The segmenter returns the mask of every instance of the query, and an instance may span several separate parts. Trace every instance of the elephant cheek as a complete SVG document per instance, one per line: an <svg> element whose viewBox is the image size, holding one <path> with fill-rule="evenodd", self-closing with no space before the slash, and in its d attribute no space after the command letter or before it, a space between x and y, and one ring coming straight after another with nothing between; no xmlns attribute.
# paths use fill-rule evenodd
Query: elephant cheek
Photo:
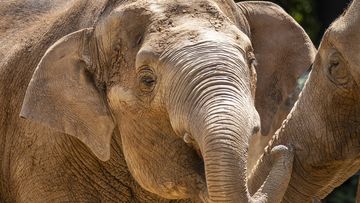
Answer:
<svg viewBox="0 0 360 203"><path fill-rule="evenodd" d="M134 106L136 102L136 99L134 95L132 90L128 89L125 88L119 85L114 85L116 86L111 87L107 94L109 105L113 113L117 117L118 117L120 113L127 109L128 110L133 109L132 106Z"/></svg>

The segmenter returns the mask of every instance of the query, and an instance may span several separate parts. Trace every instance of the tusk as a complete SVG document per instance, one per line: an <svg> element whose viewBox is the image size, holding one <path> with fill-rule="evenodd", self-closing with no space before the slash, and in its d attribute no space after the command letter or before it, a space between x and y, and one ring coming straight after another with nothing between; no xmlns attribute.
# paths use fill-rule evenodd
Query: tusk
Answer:
<svg viewBox="0 0 360 203"><path fill-rule="evenodd" d="M192 138L190 134L186 133L185 133L183 137L184 142L189 144L193 144L194 143L194 139Z"/></svg>

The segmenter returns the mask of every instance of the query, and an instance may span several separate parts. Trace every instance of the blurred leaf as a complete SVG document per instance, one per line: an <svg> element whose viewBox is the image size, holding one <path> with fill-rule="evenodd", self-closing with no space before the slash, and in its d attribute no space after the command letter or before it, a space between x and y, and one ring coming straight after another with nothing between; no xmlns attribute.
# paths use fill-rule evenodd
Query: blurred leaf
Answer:
<svg viewBox="0 0 360 203"><path fill-rule="evenodd" d="M302 23L303 21L303 17L302 13L300 13L296 11L294 12L291 13L291 14L298 23Z"/></svg>

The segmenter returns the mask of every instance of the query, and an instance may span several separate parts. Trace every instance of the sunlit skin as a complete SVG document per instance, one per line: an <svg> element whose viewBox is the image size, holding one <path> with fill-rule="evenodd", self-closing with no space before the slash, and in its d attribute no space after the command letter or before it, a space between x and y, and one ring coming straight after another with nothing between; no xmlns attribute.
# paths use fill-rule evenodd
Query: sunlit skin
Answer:
<svg viewBox="0 0 360 203"><path fill-rule="evenodd" d="M38 2L36 11L30 6L20 7L20 14L10 21L14 25L18 25L16 32L7 32L6 48L0 53L7 56L6 63L0 63L0 103L7 109L0 123L1 146L5 146L1 160L1 182L10 183L0 187L1 199L11 202L97 202L101 201L118 202L164 202L168 199L201 202L279 202L290 179L293 153L288 146L277 146L270 151L271 162L266 166L271 172L261 188L251 194L246 182L248 159L249 143L262 133L268 133L278 115L275 111L285 100L295 86L298 75L312 63L315 50L304 30L286 13L276 5L265 2L245 2L236 4L232 1L209 0L199 1L159 1L95 2L69 1ZM22 20L26 13L34 13L28 21ZM28 38L27 46L16 43Z"/></svg>
<svg viewBox="0 0 360 203"><path fill-rule="evenodd" d="M360 112L360 91L359 87L360 81L360 38L359 34L360 28L360 1L355 0L343 15L333 22L324 35L317 53L311 72L299 99L267 149L268 150L277 145L292 145L295 153L293 172L283 202L310 202L323 199L335 188L340 185L360 169L360 138L359 134ZM262 182L264 177L259 176L250 182L250 187L257 188ZM266 154L261 161L266 161ZM260 170L265 167L258 166Z"/></svg>

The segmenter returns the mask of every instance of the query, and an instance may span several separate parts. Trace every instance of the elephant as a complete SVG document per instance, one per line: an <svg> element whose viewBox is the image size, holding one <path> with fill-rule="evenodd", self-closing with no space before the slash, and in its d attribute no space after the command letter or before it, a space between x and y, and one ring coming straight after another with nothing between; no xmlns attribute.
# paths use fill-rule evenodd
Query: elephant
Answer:
<svg viewBox="0 0 360 203"><path fill-rule="evenodd" d="M1 58L0 69L0 155L0 200L7 202L96 202L100 201L121 202L164 202L173 201L216 202L276 202L280 201L290 178L293 152L287 146L275 146L270 153L272 162L269 168L271 175L262 183L263 187L250 195L246 182L248 142L261 131L267 132L276 116L277 110L296 85L296 79L311 63L315 54L315 48L303 29L281 8L269 2L243 2L236 4L232 0L176 1L96 1L92 2L81 0L27 1L2 2L0 8L0 54Z"/></svg>
<svg viewBox="0 0 360 203"><path fill-rule="evenodd" d="M271 158L267 154L273 147L282 146L291 146L294 153L294 160L291 178L282 202L300 203L310 202L314 199L320 200L324 198L336 187L340 185L360 169L360 91L359 87L360 77L360 34L360 0L354 0L344 14L334 21L325 33L319 47L312 69L298 100L288 116L267 147L251 174L248 183L250 193L254 193L266 176Z"/></svg>

